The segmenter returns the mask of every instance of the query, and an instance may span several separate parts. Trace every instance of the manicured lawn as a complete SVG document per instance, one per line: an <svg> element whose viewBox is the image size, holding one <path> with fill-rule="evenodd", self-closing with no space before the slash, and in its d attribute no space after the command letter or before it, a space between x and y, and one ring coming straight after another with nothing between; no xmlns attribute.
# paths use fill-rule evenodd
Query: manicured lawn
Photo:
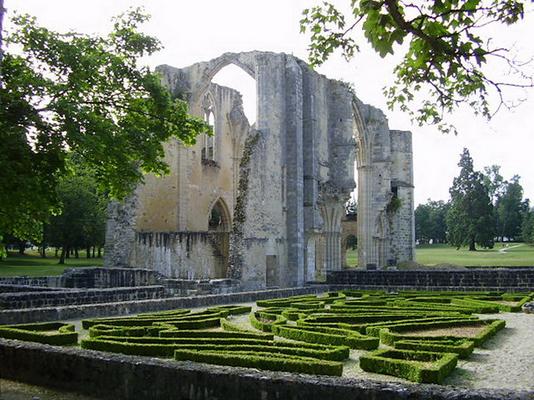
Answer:
<svg viewBox="0 0 534 400"><path fill-rule="evenodd" d="M458 249L442 244L418 246L416 250L416 261L421 264L432 266L443 264L448 264L464 266L534 266L534 247L523 243L513 243L505 244L497 243L493 249L481 249L469 252L467 248Z"/></svg>
<svg viewBox="0 0 534 400"><path fill-rule="evenodd" d="M28 254L21 256L16 253L9 253L8 257L0 262L0 277L19 276L46 276L61 275L66 268L91 267L98 266L102 266L103 258L85 258L85 252L81 252L78 259L74 258L66 259L64 265L58 265L58 258L54 257L54 253L47 254L47 258L42 258L34 252L28 250Z"/></svg>
<svg viewBox="0 0 534 400"><path fill-rule="evenodd" d="M416 251L416 259L417 263L429 266L530 266L534 266L534 247L523 243L513 243L505 244L497 243L493 249L479 249L475 252L471 252L466 248L457 249L446 244L425 245L417 246ZM347 262L349 266L353 266L357 264L357 250L347 250Z"/></svg>
<svg viewBox="0 0 534 400"><path fill-rule="evenodd" d="M349 267L353 267L357 265L358 260L358 256L357 249L351 250L353 249L348 249L346 255L347 264Z"/></svg>

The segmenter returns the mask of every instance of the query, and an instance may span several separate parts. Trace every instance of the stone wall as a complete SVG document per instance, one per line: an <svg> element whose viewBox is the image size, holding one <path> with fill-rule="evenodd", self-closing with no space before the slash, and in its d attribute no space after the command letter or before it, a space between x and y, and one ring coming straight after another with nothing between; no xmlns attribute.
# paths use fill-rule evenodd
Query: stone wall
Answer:
<svg viewBox="0 0 534 400"><path fill-rule="evenodd" d="M327 273L327 285L350 285L361 288L375 287L380 288L431 289L440 288L455 290L534 290L534 268L514 269L506 269L472 269L464 270L460 269L442 270L390 270L374 271L356 270L334 271Z"/></svg>
<svg viewBox="0 0 534 400"><path fill-rule="evenodd" d="M102 303L120 302L162 298L166 296L164 286L144 286L142 287L99 289L74 290L52 291L20 292L21 293L0 293L0 309L18 309L50 307Z"/></svg>
<svg viewBox="0 0 534 400"><path fill-rule="evenodd" d="M57 276L37 277L0 277L0 284L9 285L22 285L34 287L46 287L59 289L62 288L100 288L123 287L145 286L157 284L160 277L157 272L151 269L115 268L66 268L62 275Z"/></svg>
<svg viewBox="0 0 534 400"><path fill-rule="evenodd" d="M66 290L70 290L65 288L59 288L40 286L33 286L21 284L5 284L0 282L0 293L6 293L29 292L38 292L51 291Z"/></svg>
<svg viewBox="0 0 534 400"><path fill-rule="evenodd" d="M534 392L502 390L477 390L425 384L396 384L341 378L294 374L200 364L188 362L172 362L153 358L129 356L84 350L77 348L58 347L0 339L0 377L74 392L79 392L103 399L118 399L147 400L165 399L186 400L249 400L253 399L270 400L288 399L295 400L323 400L328 399L345 400L368 399L393 400L481 400L524 400L533 398Z"/></svg>
<svg viewBox="0 0 534 400"><path fill-rule="evenodd" d="M21 276L17 276L13 277L0 277L0 284L7 285L18 285L36 287L57 287L61 284L60 280L60 276L31 277Z"/></svg>
<svg viewBox="0 0 534 400"><path fill-rule="evenodd" d="M137 268L152 269L169 278L190 279L198 279L221 278L226 276L225 266L221 259L223 258L222 254L218 249L219 241L226 239L220 236L228 235L223 232L140 232L136 234L136 242L131 261Z"/></svg>
<svg viewBox="0 0 534 400"><path fill-rule="evenodd" d="M284 297L307 294L317 294L326 292L329 288L324 285L315 285L310 287L298 288L275 289L246 292L239 292L211 295L180 297L174 297L158 299L80 305L51 307L17 310L0 310L0 324L8 324L78 319L94 317L102 317L128 315L137 313L159 311L183 308L203 307L226 304L247 303L258 300Z"/></svg>

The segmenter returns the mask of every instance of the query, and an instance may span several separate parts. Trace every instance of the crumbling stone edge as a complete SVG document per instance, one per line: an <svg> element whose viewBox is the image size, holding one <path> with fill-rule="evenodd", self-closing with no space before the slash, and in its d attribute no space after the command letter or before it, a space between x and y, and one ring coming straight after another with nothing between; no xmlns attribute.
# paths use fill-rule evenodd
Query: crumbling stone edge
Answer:
<svg viewBox="0 0 534 400"><path fill-rule="evenodd" d="M363 399L404 400L409 399L464 400L489 399L527 400L533 398L534 391L523 391L480 389L476 390L437 385L385 383L353 379L325 377L264 371L230 367L225 367L106 353L66 347L58 347L14 340L0 339L0 378L8 379L90 395L105 399L140 399L239 400L262 399L322 400L327 399L346 400Z"/></svg>

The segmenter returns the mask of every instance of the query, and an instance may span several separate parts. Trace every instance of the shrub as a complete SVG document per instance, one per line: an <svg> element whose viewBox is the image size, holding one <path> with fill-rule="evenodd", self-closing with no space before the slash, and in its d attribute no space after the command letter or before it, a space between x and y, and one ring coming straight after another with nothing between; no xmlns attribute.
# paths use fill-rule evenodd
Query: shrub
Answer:
<svg viewBox="0 0 534 400"><path fill-rule="evenodd" d="M160 332L160 337L176 338L176 337L219 338L246 338L253 339L272 340L273 335L266 334L252 331L212 331L190 330L167 330Z"/></svg>
<svg viewBox="0 0 534 400"><path fill-rule="evenodd" d="M257 311L249 314L249 320L252 326L257 329L266 332L272 332L273 326L278 325L285 324L288 319L280 315L266 313L261 311ZM264 322L268 320L270 322Z"/></svg>
<svg viewBox="0 0 534 400"><path fill-rule="evenodd" d="M226 305L224 306L219 306L211 308L208 308L207 311L216 312L227 312L229 316L230 315L236 315L245 314L251 312L252 308L251 306L244 306L230 305Z"/></svg>
<svg viewBox="0 0 534 400"><path fill-rule="evenodd" d="M480 320L476 321L470 320L459 320L455 321L449 321L432 323L412 324L401 325L380 329L380 341L385 344L392 345L399 340L435 340L439 338L455 340L456 339L467 339L471 340L478 346L488 339L505 326L505 321L501 320ZM483 326L486 328L477 335L473 337L466 337L450 335L438 336L414 336L409 333L401 333L408 331L413 331L436 328L450 328L460 326Z"/></svg>
<svg viewBox="0 0 534 400"><path fill-rule="evenodd" d="M209 328L216 327L220 326L220 319L219 314L213 314L217 316L202 319L194 320L182 320L166 321L162 323L166 326L171 326L176 329L182 330L197 329L204 329ZM154 322L154 325L158 325L161 322ZM160 333L160 334L165 331L161 331Z"/></svg>
<svg viewBox="0 0 534 400"><path fill-rule="evenodd" d="M437 317L423 318L411 320L403 320L395 321L388 323L381 323L369 324L367 325L364 333L372 336L379 337L381 329L386 328L392 327L419 326L426 326L423 324L434 324L451 322L460 321L479 321L479 319L475 317L469 317L459 318L455 316L450 317Z"/></svg>
<svg viewBox="0 0 534 400"><path fill-rule="evenodd" d="M89 328L89 337L93 338L95 337L107 335L120 337L125 336L134 336L138 337L145 336L147 330L143 327L119 327L111 325L102 325L94 325Z"/></svg>
<svg viewBox="0 0 534 400"><path fill-rule="evenodd" d="M453 353L458 354L459 358L467 358L473 351L475 346L473 341L466 339L453 340L449 339L441 340L399 340L394 343L395 348L400 349L420 351L426 351L444 353Z"/></svg>
<svg viewBox="0 0 534 400"><path fill-rule="evenodd" d="M12 339L35 342L53 345L73 345L78 343L78 333L76 333L74 325L58 322L46 322L44 323L37 323L10 325L4 325L0 326L0 337L7 339Z"/></svg>
<svg viewBox="0 0 534 400"><path fill-rule="evenodd" d="M473 309L475 313L498 313L499 309L496 305L480 302L472 299L466 298L453 298L451 301L452 304L467 307Z"/></svg>
<svg viewBox="0 0 534 400"><path fill-rule="evenodd" d="M273 325L273 334L289 339L311 343L316 343L337 346L346 346L355 349L374 349L378 347L379 339L361 335L356 332L352 335L335 334L322 332L312 327L305 327L282 325Z"/></svg>
<svg viewBox="0 0 534 400"><path fill-rule="evenodd" d="M246 367L259 369L303 373L321 375L341 376L343 367L343 363L331 361L319 360L311 358L292 356L274 355L270 353L261 353L239 352L230 353L187 350L175 350L175 359L179 361L184 361L186 360L211 364L224 365L238 367Z"/></svg>
<svg viewBox="0 0 534 400"><path fill-rule="evenodd" d="M360 357L360 366L364 371L373 372L401 377L414 382L425 383L441 383L453 370L457 363L458 355L450 353L441 353L417 351L405 350L379 350Z"/></svg>
<svg viewBox="0 0 534 400"><path fill-rule="evenodd" d="M223 318L220 320L220 324L224 331L228 331L246 333L252 333L260 337L264 337L266 339L273 339L274 337L275 336L269 333L260 333L250 330L248 330L232 323L227 319Z"/></svg>

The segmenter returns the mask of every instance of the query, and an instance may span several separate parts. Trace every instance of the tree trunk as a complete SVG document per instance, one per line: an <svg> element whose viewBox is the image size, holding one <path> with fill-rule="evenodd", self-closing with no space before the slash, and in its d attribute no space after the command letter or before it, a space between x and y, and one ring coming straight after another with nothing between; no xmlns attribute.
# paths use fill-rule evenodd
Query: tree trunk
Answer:
<svg viewBox="0 0 534 400"><path fill-rule="evenodd" d="M57 246L56 248L55 246L55 256L57 259L58 255L58 251L59 251Z"/></svg>
<svg viewBox="0 0 534 400"><path fill-rule="evenodd" d="M79 258L79 254L77 246L74 250L74 254L76 259L77 259Z"/></svg>
<svg viewBox="0 0 534 400"><path fill-rule="evenodd" d="M98 248L98 256L97 254L98 258L100 258L102 257L101 250L102 250L100 246Z"/></svg>
<svg viewBox="0 0 534 400"><path fill-rule="evenodd" d="M89 258L87 259L91 258L91 248L90 246L86 246L86 258Z"/></svg>
<svg viewBox="0 0 534 400"><path fill-rule="evenodd" d="M476 251L475 243L475 239L473 237L470 241L469 246L469 251Z"/></svg>
<svg viewBox="0 0 534 400"><path fill-rule="evenodd" d="M41 247L40 248L40 254L41 258L46 258L46 244L43 243Z"/></svg>
<svg viewBox="0 0 534 400"><path fill-rule="evenodd" d="M24 255L26 247L26 242L24 241L18 241L18 251L19 255Z"/></svg>
<svg viewBox="0 0 534 400"><path fill-rule="evenodd" d="M95 258L95 253L96 249L95 251L95 246L93 246L92 249L92 258Z"/></svg>
<svg viewBox="0 0 534 400"><path fill-rule="evenodd" d="M60 258L58 264L62 265L65 264L65 259L67 255L68 257L68 248L65 247L67 246L63 246L61 250L61 253Z"/></svg>

